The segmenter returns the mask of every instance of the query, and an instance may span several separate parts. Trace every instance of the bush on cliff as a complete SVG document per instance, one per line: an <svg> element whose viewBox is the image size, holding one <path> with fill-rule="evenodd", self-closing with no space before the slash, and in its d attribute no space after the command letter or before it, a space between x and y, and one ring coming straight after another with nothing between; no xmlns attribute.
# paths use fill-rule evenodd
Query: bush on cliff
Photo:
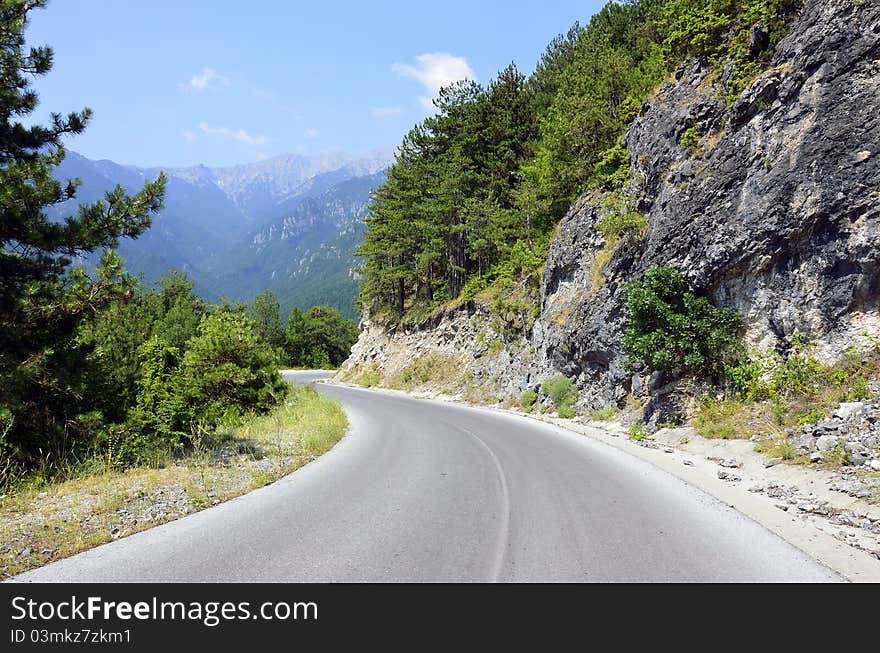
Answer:
<svg viewBox="0 0 880 653"><path fill-rule="evenodd" d="M721 378L726 366L739 358L742 348L740 336L742 321L734 309L715 307L706 297L699 297L692 293L682 273L673 269L655 266L648 270L641 281L630 281L626 287L626 302L631 315L623 340L623 350L630 366L640 364L652 371L661 370L704 377Z"/></svg>

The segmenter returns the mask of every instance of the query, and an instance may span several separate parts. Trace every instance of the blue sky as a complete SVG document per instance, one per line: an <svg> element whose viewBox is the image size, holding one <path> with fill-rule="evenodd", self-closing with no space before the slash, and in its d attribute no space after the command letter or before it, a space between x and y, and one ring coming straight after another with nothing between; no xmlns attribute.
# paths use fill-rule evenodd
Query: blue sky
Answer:
<svg viewBox="0 0 880 653"><path fill-rule="evenodd" d="M360 2L257 0L51 0L46 10L35 11L27 35L30 45L49 45L55 50L55 65L50 74L34 81L41 103L34 117L43 122L51 110L66 113L89 105L96 115L84 134L68 140L68 147L92 158L145 166L230 165L286 153L315 153L339 149L354 153L397 143L409 128L429 114L428 101L438 85L466 75L484 83L512 60L528 74L551 39L578 20L584 24L605 2L592 0L401 2L380 0Z"/></svg>

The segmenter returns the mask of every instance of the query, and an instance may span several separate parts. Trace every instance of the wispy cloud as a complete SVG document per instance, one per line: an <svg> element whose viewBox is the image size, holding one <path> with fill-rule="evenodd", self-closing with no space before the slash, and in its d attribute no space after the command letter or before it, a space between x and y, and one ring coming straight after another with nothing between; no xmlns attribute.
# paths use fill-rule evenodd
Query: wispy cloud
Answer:
<svg viewBox="0 0 880 653"><path fill-rule="evenodd" d="M202 121L198 126L201 131L208 135L220 136L233 139L245 144L255 146L268 144L270 140L268 137L260 135L252 135L242 129L235 130L225 127L212 127Z"/></svg>
<svg viewBox="0 0 880 653"><path fill-rule="evenodd" d="M184 130L183 135L184 140L187 142L192 142L196 139L196 135L193 131L189 130Z"/></svg>
<svg viewBox="0 0 880 653"><path fill-rule="evenodd" d="M404 64L396 63L392 65L392 71L403 77L412 78L422 83L429 95L419 97L419 101L427 108L433 108L432 100L437 97L440 89L456 81L467 79L475 79L476 75L464 57L460 57L445 53L425 53L416 57L417 65Z"/></svg>
<svg viewBox="0 0 880 653"><path fill-rule="evenodd" d="M232 84L228 78L218 73L211 68L207 67L200 73L195 75L187 82L180 85L181 88L187 91L195 93L201 93L212 87L228 87Z"/></svg>
<svg viewBox="0 0 880 653"><path fill-rule="evenodd" d="M396 116L402 113L401 107L397 106L381 106L379 107L370 107L369 111L375 118L386 118Z"/></svg>
<svg viewBox="0 0 880 653"><path fill-rule="evenodd" d="M311 129L306 130L304 134L306 138L311 139L317 138L321 134L318 130L309 128Z"/></svg>

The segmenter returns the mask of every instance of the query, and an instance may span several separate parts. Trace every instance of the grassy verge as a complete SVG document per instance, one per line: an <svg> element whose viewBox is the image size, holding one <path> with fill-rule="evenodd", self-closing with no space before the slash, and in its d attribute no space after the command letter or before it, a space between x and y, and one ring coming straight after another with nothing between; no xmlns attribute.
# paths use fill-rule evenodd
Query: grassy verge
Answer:
<svg viewBox="0 0 880 653"><path fill-rule="evenodd" d="M153 468L137 468L120 471L110 469L50 484L24 484L0 497L0 578L4 578L220 503L272 482L293 471L332 448L343 436L349 424L339 404L306 387L292 390L287 401L270 414L255 418L235 429L221 429L197 442L186 456Z"/></svg>
<svg viewBox="0 0 880 653"><path fill-rule="evenodd" d="M869 380L880 373L880 346L862 354L851 350L834 364L825 365L808 354L810 348L803 346L785 361L771 355L757 358L735 369L740 392L724 397L708 396L703 398L693 418L693 426L698 433L707 438L736 439L755 439L756 450L769 456L800 464L809 463L809 458L797 452L787 433L797 432L802 426L824 419L840 402L862 400L870 397ZM835 465L847 465L849 460L842 446L840 450L823 455L823 462Z"/></svg>

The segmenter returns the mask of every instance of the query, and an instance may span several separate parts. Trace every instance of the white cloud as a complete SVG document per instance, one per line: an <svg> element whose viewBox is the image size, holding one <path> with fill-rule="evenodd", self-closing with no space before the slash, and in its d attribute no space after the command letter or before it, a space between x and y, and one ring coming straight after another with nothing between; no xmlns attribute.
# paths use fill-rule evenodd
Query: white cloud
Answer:
<svg viewBox="0 0 880 653"><path fill-rule="evenodd" d="M403 77L408 77L416 80L423 84L429 95L419 97L420 102L427 108L433 108L432 100L436 98L440 89L456 81L467 79L475 79L475 74L464 57L459 57L446 53L425 53L416 57L417 66L406 64L394 63L391 70Z"/></svg>
<svg viewBox="0 0 880 653"><path fill-rule="evenodd" d="M183 133L183 137L185 141L190 142L194 141L196 139L196 135L193 131L189 130L185 130Z"/></svg>
<svg viewBox="0 0 880 653"><path fill-rule="evenodd" d="M396 116L402 113L401 107L397 106L381 106L379 107L370 107L369 111L375 118L386 118Z"/></svg>
<svg viewBox="0 0 880 653"><path fill-rule="evenodd" d="M267 145L271 140L266 136L252 135L242 129L235 130L225 127L210 127L207 123L203 122L197 126L204 134L221 136L234 139L242 143L249 145Z"/></svg>
<svg viewBox="0 0 880 653"><path fill-rule="evenodd" d="M309 128L311 129L306 130L304 134L306 138L312 139L316 138L321 134L318 130Z"/></svg>
<svg viewBox="0 0 880 653"><path fill-rule="evenodd" d="M201 73L194 75L187 83L179 85L185 90L195 93L202 93L213 85L216 86L228 87L232 84L229 79L206 66Z"/></svg>

